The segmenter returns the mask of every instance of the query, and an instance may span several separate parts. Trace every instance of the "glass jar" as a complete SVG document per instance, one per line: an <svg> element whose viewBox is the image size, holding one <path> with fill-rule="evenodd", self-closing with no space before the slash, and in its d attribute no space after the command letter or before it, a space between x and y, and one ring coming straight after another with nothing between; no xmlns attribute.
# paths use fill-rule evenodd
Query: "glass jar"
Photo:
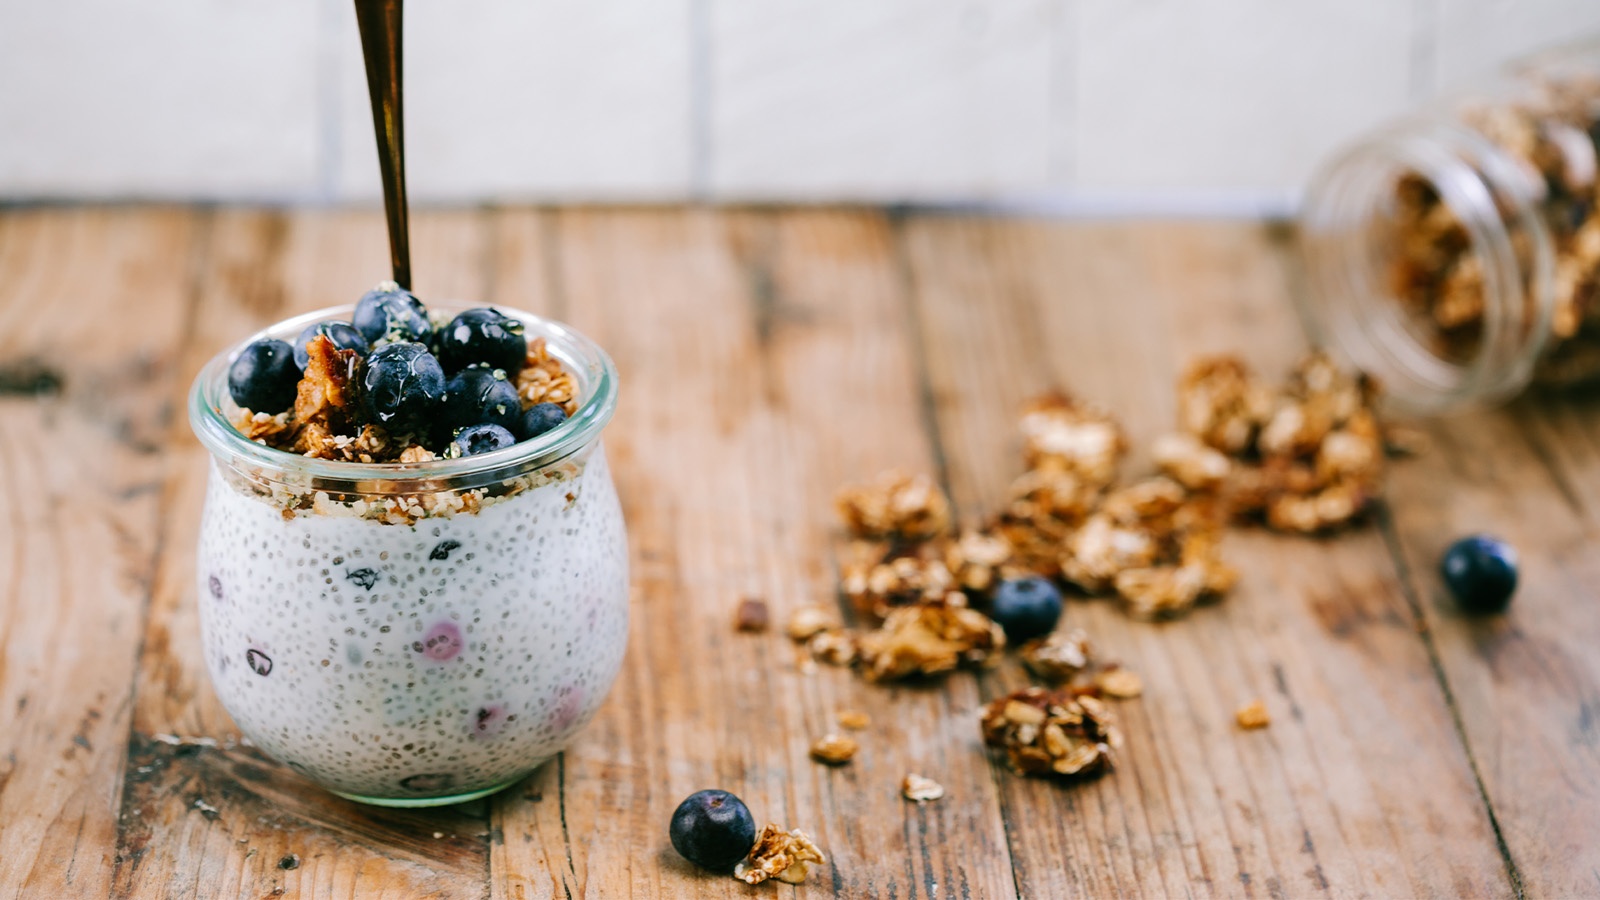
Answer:
<svg viewBox="0 0 1600 900"><path fill-rule="evenodd" d="M1432 414L1504 400L1533 385L1565 386L1590 383L1600 376L1600 222L1596 201L1600 130L1600 41L1531 58L1509 68L1491 83L1452 95L1350 147L1323 168L1310 185L1299 223L1309 284L1297 299L1309 337L1380 380L1391 402L1405 412Z"/></svg>
<svg viewBox="0 0 1600 900"><path fill-rule="evenodd" d="M621 665L628 622L627 548L622 514L599 440L616 402L616 372L595 343L554 322L509 309L580 382L579 407L566 423L543 435L491 453L416 463L367 464L307 458L250 441L230 423L239 414L226 389L227 366L244 345L263 336L291 340L311 322L351 317L346 307L302 316L253 336L209 361L193 384L189 410L192 426L212 457L196 567L204 657L217 693L245 736L293 769L348 799L389 806L432 806L481 797L516 782L558 752L599 707Z"/></svg>

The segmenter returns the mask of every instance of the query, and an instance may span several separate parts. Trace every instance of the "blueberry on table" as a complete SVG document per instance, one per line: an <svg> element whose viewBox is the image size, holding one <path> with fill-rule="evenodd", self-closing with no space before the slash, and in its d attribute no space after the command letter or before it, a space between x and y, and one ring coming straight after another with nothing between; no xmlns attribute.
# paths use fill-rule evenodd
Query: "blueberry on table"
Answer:
<svg viewBox="0 0 1600 900"><path fill-rule="evenodd" d="M1002 581L995 591L991 604L991 618L1005 630L1008 641L1017 644L1048 634L1054 629L1061 615L1063 607L1061 593L1053 583L1042 577L1031 576Z"/></svg>
<svg viewBox="0 0 1600 900"><path fill-rule="evenodd" d="M415 296L391 280L380 283L358 301L352 319L354 328L372 345L381 341L420 342L430 336L432 330L425 306Z"/></svg>
<svg viewBox="0 0 1600 900"><path fill-rule="evenodd" d="M501 426L493 424L478 424L461 429L456 435L451 445L459 456L468 456L495 451L514 445L517 441L510 431Z"/></svg>
<svg viewBox="0 0 1600 900"><path fill-rule="evenodd" d="M683 857L701 867L718 872L728 872L748 854L755 842L755 823L745 804L736 796L722 790L703 790L691 795L678 806L671 819L670 836L673 846Z"/></svg>
<svg viewBox="0 0 1600 900"><path fill-rule="evenodd" d="M1504 611L1508 606L1518 581L1518 563L1516 551L1506 542L1488 535L1473 535L1456 541L1447 549L1440 562L1441 575L1463 611L1471 613L1494 613Z"/></svg>
<svg viewBox="0 0 1600 900"><path fill-rule="evenodd" d="M358 355L364 356L368 353L369 345L365 337L349 323L338 321L313 323L302 331L294 343L294 357L297 366L303 370L309 362L307 346L312 339L319 335L328 337L336 349L344 349L355 350Z"/></svg>
<svg viewBox="0 0 1600 900"><path fill-rule="evenodd" d="M393 434L408 433L423 429L442 412L446 383L443 371L435 358L422 344L402 342L384 345L373 351L368 359L363 381L363 402L370 417Z"/></svg>
<svg viewBox="0 0 1600 900"><path fill-rule="evenodd" d="M456 373L447 383L446 418L451 429L486 423L498 425L510 432L517 432L522 416L521 402L514 384L506 378L504 370L491 369L483 366L472 366Z"/></svg>
<svg viewBox="0 0 1600 900"><path fill-rule="evenodd" d="M562 407L554 403L546 402L533 405L521 415L519 437L524 441L546 433L566 421L567 416Z"/></svg>
<svg viewBox="0 0 1600 900"><path fill-rule="evenodd" d="M275 340L258 340L245 347L230 365L228 376L229 392L236 404L253 412L275 414L287 411L294 403L302 371L295 365L294 350L286 342Z"/></svg>
<svg viewBox="0 0 1600 900"><path fill-rule="evenodd" d="M460 313L438 332L436 338L440 361L447 371L453 372L469 366L481 364L493 369L502 369L514 375L524 367L527 349L523 323L492 308L475 308Z"/></svg>

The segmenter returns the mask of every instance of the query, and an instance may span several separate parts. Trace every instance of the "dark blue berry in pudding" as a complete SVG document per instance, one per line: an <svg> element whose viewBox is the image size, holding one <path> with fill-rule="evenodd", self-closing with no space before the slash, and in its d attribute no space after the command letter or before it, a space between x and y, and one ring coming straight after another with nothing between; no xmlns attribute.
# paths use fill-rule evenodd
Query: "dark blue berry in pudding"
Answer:
<svg viewBox="0 0 1600 900"><path fill-rule="evenodd" d="M288 410L295 402L301 370L296 366L293 349L286 342L275 340L258 340L245 347L229 366L228 383L230 394L235 403L254 412L274 415Z"/></svg>
<svg viewBox="0 0 1600 900"><path fill-rule="evenodd" d="M265 676L269 675L273 666L272 660L262 651L253 648L246 651L246 662L258 675Z"/></svg>
<svg viewBox="0 0 1600 900"><path fill-rule="evenodd" d="M449 426L453 429L480 424L495 424L513 432L518 428L523 413L515 385L507 379L504 371L480 366L474 366L460 371L450 378L447 384L446 415Z"/></svg>
<svg viewBox="0 0 1600 900"><path fill-rule="evenodd" d="M517 442L512 433L499 425L489 424L480 424L461 429L456 435L451 445L458 456L468 456L491 452L511 446Z"/></svg>
<svg viewBox="0 0 1600 900"><path fill-rule="evenodd" d="M421 793L428 793L439 792L447 789L454 783L454 776L449 773L424 773L409 776L399 781L400 786L406 790Z"/></svg>
<svg viewBox="0 0 1600 900"><path fill-rule="evenodd" d="M1048 634L1055 628L1062 612L1062 597L1056 586L1046 579L1035 576L1002 581L993 595L991 606L991 617L1005 632L1009 642L1019 643Z"/></svg>
<svg viewBox="0 0 1600 900"><path fill-rule="evenodd" d="M460 542L452 539L448 539L441 542L432 549L429 556L430 560L441 561L448 559L450 553L461 546Z"/></svg>
<svg viewBox="0 0 1600 900"><path fill-rule="evenodd" d="M370 567L347 571L346 576L348 580L370 591L379 579L379 573Z"/></svg>
<svg viewBox="0 0 1600 900"><path fill-rule="evenodd" d="M1478 614L1503 612L1508 606L1518 581L1518 561L1516 551L1506 542L1488 535L1473 535L1457 541L1448 548L1441 560L1440 569L1443 579L1463 611Z"/></svg>
<svg viewBox="0 0 1600 900"><path fill-rule="evenodd" d="M336 321L313 323L301 332L294 343L294 358L297 366L303 371L308 363L307 344L318 335L327 336L336 349L347 349L356 351L359 355L364 356L368 353L369 345L364 336L348 323Z"/></svg>
<svg viewBox="0 0 1600 900"><path fill-rule="evenodd" d="M674 847L685 859L708 870L724 873L730 871L750 852L755 840L755 827L753 819L745 804L736 796L722 790L702 790L686 798L676 809L670 822L670 838Z"/></svg>
<svg viewBox="0 0 1600 900"><path fill-rule="evenodd" d="M518 433L521 440L527 440L541 435L553 429L566 421L567 417L562 407L554 403L545 402L534 405L522 414Z"/></svg>
<svg viewBox="0 0 1600 900"><path fill-rule="evenodd" d="M384 340L407 342L425 341L431 334L431 326L425 306L412 294L391 280L379 284L359 300L352 317L353 326L372 346Z"/></svg>
<svg viewBox="0 0 1600 900"><path fill-rule="evenodd" d="M523 323L492 308L478 308L461 312L436 334L439 359L446 369L452 372L474 365L485 365L492 369L501 369L513 375L522 369L526 361L527 349Z"/></svg>
<svg viewBox="0 0 1600 900"><path fill-rule="evenodd" d="M363 399L368 415L392 434L407 433L422 430L442 413L446 383L443 371L436 359L425 347L417 343L399 342L384 345L373 351L368 360L364 377Z"/></svg>

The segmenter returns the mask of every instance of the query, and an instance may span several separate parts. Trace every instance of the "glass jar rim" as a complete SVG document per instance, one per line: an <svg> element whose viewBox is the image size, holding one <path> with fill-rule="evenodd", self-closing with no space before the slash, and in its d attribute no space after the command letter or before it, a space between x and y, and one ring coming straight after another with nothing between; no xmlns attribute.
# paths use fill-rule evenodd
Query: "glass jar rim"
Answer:
<svg viewBox="0 0 1600 900"><path fill-rule="evenodd" d="M227 369L242 349L260 338L292 341L302 330L315 323L332 320L349 321L354 306L344 305L304 313L260 330L218 352L198 371L189 393L190 428L218 461L255 466L321 482L378 482L395 481L466 482L503 477L508 473L534 471L561 462L591 444L613 416L617 399L617 374L613 361L596 342L567 325L521 310L497 305L492 308L522 322L529 336L545 338L549 352L575 375L580 387L578 409L565 422L546 433L500 450L458 458L443 458L422 462L361 463L313 458L260 444L241 433L224 413ZM460 302L430 303L431 311L455 313L482 306Z"/></svg>

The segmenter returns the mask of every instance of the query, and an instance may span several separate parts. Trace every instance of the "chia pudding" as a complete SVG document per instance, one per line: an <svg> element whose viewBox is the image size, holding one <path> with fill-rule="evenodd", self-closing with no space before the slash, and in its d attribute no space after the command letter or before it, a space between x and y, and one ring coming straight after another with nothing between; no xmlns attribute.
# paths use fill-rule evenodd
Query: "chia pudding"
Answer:
<svg viewBox="0 0 1600 900"><path fill-rule="evenodd" d="M369 355L312 341L310 363L294 363L300 378L295 408L275 413L240 406L238 398L270 403L273 356L256 345L330 319L326 312L285 323L214 359L198 377L190 406L195 429L213 455L196 565L204 655L217 693L245 736L291 768L344 796L385 805L432 805L478 797L516 782L558 752L598 709L620 667L628 627L626 530L599 436L615 402L615 371L598 347L565 327L527 314L495 310L529 336L529 361L541 353L572 380L571 415L556 414L543 432L472 438L482 428L440 405L386 430L358 411L386 403L361 396L360 370L368 359L376 368L384 340L374 341ZM352 375L346 418L312 413L319 351ZM381 377L367 373L365 391L382 392ZM238 390L238 370L258 379ZM340 400L338 379L321 392Z"/></svg>

